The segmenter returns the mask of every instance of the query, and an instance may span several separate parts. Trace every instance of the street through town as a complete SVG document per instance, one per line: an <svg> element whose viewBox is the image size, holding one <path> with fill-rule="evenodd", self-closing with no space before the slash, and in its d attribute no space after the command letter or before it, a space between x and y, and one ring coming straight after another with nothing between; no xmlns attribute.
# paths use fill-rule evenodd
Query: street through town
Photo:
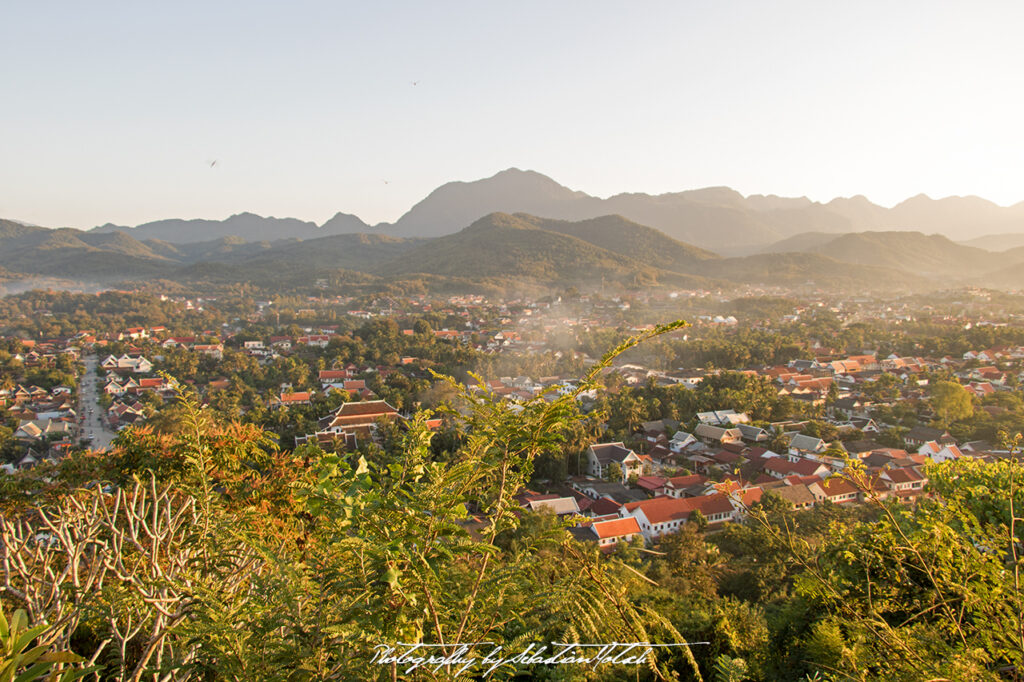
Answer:
<svg viewBox="0 0 1024 682"><path fill-rule="evenodd" d="M111 442L116 433L108 427L104 419L105 412L99 403L100 393L96 386L98 377L97 371L98 359L94 353L83 357L86 369L80 383L80 393L79 414L84 418L82 425L82 437L89 440L89 448L97 450L108 450Z"/></svg>

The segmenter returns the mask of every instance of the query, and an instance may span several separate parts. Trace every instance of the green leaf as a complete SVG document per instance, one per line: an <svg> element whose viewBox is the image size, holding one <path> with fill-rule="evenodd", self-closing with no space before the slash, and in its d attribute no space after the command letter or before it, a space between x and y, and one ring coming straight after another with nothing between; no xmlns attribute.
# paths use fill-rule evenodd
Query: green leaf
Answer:
<svg viewBox="0 0 1024 682"><path fill-rule="evenodd" d="M44 663L40 662L32 666L13 679L13 682L32 682L41 678L53 667L52 663Z"/></svg>
<svg viewBox="0 0 1024 682"><path fill-rule="evenodd" d="M27 627L28 623L27 615L25 611L21 609L15 611L10 630L15 634L23 630Z"/></svg>
<svg viewBox="0 0 1024 682"><path fill-rule="evenodd" d="M388 568L383 577L383 581L389 585L393 588L397 588L400 572L393 566Z"/></svg>
<svg viewBox="0 0 1024 682"><path fill-rule="evenodd" d="M36 660L41 658L47 651L47 646L38 646L28 651L20 657L19 666L27 666L33 664Z"/></svg>
<svg viewBox="0 0 1024 682"><path fill-rule="evenodd" d="M46 631L48 626L42 625L24 631L15 643L13 650L15 652L19 652L26 648L27 646L41 634ZM20 612L24 617L24 612Z"/></svg>
<svg viewBox="0 0 1024 682"><path fill-rule="evenodd" d="M77 663L85 660L84 658L70 651L57 651L44 654L39 659L40 662L71 663Z"/></svg>
<svg viewBox="0 0 1024 682"><path fill-rule="evenodd" d="M103 669L103 666L90 666L85 668L74 668L63 672L58 679L58 682L72 682L83 678L94 673L97 673Z"/></svg>

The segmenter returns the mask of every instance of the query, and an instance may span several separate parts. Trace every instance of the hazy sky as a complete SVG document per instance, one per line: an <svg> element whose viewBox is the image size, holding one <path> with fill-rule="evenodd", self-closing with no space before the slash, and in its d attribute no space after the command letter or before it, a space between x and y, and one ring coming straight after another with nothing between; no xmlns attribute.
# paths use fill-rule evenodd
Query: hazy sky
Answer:
<svg viewBox="0 0 1024 682"><path fill-rule="evenodd" d="M674 1L356 2L11 2L0 6L0 216L51 226L89 227L103 223L134 224L167 217L221 218L240 211L324 221L340 209L372 222L392 220L445 181L479 179L511 166L543 172L566 186L600 196L626 191L657 193L729 184L741 192L808 196L818 201L861 193L886 206L921 192L931 195L978 194L1004 205L1024 201L1024 2L784 2Z"/></svg>

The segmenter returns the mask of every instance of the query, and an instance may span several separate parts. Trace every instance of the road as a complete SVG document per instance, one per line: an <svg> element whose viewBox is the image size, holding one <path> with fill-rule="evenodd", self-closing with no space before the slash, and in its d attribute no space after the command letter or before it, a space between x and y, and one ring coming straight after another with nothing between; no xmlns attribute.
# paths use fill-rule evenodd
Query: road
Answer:
<svg viewBox="0 0 1024 682"><path fill-rule="evenodd" d="M91 449L107 451L116 433L107 426L102 418L105 412L99 404L99 392L95 385L99 377L97 373L98 357L94 354L90 354L83 357L86 370L80 382L80 394L79 414L85 418L82 424L82 435L84 439L91 435L95 438L90 444Z"/></svg>

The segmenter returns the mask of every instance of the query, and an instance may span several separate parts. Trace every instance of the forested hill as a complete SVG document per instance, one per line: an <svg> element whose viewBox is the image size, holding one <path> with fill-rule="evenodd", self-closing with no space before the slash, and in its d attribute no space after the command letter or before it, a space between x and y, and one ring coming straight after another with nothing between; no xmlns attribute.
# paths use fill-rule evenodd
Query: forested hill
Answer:
<svg viewBox="0 0 1024 682"><path fill-rule="evenodd" d="M614 214L574 222L525 214L493 213L480 218L457 233L433 239L411 239L376 233L353 233L311 238L248 241L241 237L222 237L201 242L175 243L157 239L137 240L128 232L88 232L27 226L10 221L0 222L0 266L17 275L109 284L158 280L188 287L212 283L251 282L262 287L301 287L346 271L359 273L385 286L390 282L442 278L448 285L469 290L485 281L496 287L521 282L533 286L576 286L728 288L747 285L854 290L914 291L961 285L1019 288L1018 265L1024 263L1024 251L1017 249L996 253L952 242L945 237L914 232L807 233L774 243L766 253L724 259L708 250L675 239L661 231Z"/></svg>
<svg viewBox="0 0 1024 682"><path fill-rule="evenodd" d="M678 259L698 260L690 254L702 252L659 235L659 245L667 247L661 257L648 260L636 246L643 240L633 238L636 233L649 239L654 231L615 217L573 224L542 220L531 216L495 213L478 220L461 232L427 242L379 268L378 273L392 276L419 273L473 277L525 277L543 281L592 285L603 281L624 283L656 280L659 272L656 262L679 266ZM546 229L552 226L559 230Z"/></svg>
<svg viewBox="0 0 1024 682"><path fill-rule="evenodd" d="M822 254L846 263L875 266L938 277L965 278L971 276L981 276L1017 263L1024 262L1024 253L996 252L956 243L939 234L926 235L919 232L865 232L836 235L821 233L809 233L795 236L763 248L764 253L800 252Z"/></svg>
<svg viewBox="0 0 1024 682"><path fill-rule="evenodd" d="M617 214L574 222L548 219L517 213L515 217L546 230L572 236L647 265L680 272L691 272L695 264L706 260L718 258L717 254L673 239L660 231L637 223Z"/></svg>

